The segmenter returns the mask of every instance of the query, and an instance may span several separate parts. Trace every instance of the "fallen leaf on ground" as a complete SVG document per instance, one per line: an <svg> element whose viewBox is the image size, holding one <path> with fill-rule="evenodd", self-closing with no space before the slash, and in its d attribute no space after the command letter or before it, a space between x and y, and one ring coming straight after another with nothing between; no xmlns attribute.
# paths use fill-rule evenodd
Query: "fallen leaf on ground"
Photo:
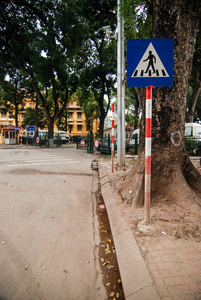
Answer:
<svg viewBox="0 0 201 300"><path fill-rule="evenodd" d="M6 244L6 242L4 241L0 242L3 244Z"/></svg>
<svg viewBox="0 0 201 300"><path fill-rule="evenodd" d="M107 248L105 250L105 254L111 253L110 248L109 250L109 245L107 243Z"/></svg>
<svg viewBox="0 0 201 300"><path fill-rule="evenodd" d="M106 286L110 286L112 284L110 283L106 283Z"/></svg>
<svg viewBox="0 0 201 300"><path fill-rule="evenodd" d="M110 262L108 261L105 262L101 265L104 266L108 264L110 264Z"/></svg>
<svg viewBox="0 0 201 300"><path fill-rule="evenodd" d="M113 292L111 292L109 296L112 297L114 297L115 293Z"/></svg>

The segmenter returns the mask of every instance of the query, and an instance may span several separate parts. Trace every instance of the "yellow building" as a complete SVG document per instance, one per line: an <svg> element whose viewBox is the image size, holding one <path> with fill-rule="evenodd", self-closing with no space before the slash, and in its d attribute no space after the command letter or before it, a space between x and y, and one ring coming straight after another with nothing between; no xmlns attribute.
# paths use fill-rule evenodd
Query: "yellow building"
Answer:
<svg viewBox="0 0 201 300"><path fill-rule="evenodd" d="M74 98L69 102L67 106L68 116L67 125L68 123L68 134L72 136L80 135L87 136L88 132L85 121L86 120L85 115L82 110L80 106L79 107L79 102ZM99 125L99 119L97 119L93 121L93 132L95 135L98 131Z"/></svg>

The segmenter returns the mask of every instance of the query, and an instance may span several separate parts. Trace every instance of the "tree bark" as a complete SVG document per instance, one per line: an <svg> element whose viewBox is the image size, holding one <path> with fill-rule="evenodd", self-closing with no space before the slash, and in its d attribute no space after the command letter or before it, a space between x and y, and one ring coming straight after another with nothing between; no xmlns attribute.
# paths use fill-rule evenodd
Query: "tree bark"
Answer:
<svg viewBox="0 0 201 300"><path fill-rule="evenodd" d="M158 195L162 194L178 200L182 199L186 201L190 199L199 203L200 199L196 194L192 194L191 186L201 192L201 177L189 160L185 148L184 132L188 90L194 50L196 41L196 36L199 20L201 13L201 5L199 0L174 0L170 1L162 0L153 0L153 38L174 38L174 80L173 87L163 88L153 88L152 121L152 168L151 181L152 201L154 201L154 195ZM133 169L127 178L130 184L120 183L119 190L125 200L135 205L143 203L144 159L144 118L145 88L137 88L138 98L142 107L143 115L140 133L140 143L138 160ZM128 189L126 185L130 187L132 185L134 197L129 196Z"/></svg>
<svg viewBox="0 0 201 300"><path fill-rule="evenodd" d="M35 114L35 127L36 125L35 134L37 138L39 135L39 127L38 112L38 98L36 95L36 99Z"/></svg>
<svg viewBox="0 0 201 300"><path fill-rule="evenodd" d="M18 82L15 82L15 88L14 99L15 113L15 126L18 127L18 102L17 98L18 88Z"/></svg>
<svg viewBox="0 0 201 300"><path fill-rule="evenodd" d="M193 122L195 111L195 109L196 105L200 90L201 86L201 82L199 78L199 71L197 66L195 66L195 84L193 92L190 103L188 110L187 117L187 122Z"/></svg>

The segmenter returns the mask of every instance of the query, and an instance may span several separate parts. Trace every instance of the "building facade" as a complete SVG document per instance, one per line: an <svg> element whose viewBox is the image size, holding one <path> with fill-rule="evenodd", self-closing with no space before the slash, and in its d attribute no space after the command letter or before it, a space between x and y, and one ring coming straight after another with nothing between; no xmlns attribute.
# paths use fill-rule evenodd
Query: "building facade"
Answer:
<svg viewBox="0 0 201 300"><path fill-rule="evenodd" d="M88 132L85 121L86 119L85 115L82 110L83 109L79 106L79 102L75 98L68 103L67 109L68 113L68 117L67 121L68 129L67 131L69 135L74 136L80 135L87 136ZM99 127L99 119L97 119L93 121L93 132L95 135L98 131Z"/></svg>
<svg viewBox="0 0 201 300"><path fill-rule="evenodd" d="M88 130L85 123L85 115L82 110L82 109L79 105L79 104L75 97L74 99L69 102L67 106L68 117L67 118L67 126L68 130L67 131L69 135L74 136L80 135L85 136L87 136L88 132ZM6 114L0 112L0 143L3 143L3 128L4 128L11 125L16 126L14 116L15 112L14 108L9 110ZM22 107L19 107L18 116L18 126L22 128L22 123L24 118L24 114L25 114L27 108L35 108L35 102L30 100L31 99L25 99ZM99 119L93 121L93 132L95 135L98 131L99 127ZM57 130L58 129L55 124L55 130Z"/></svg>

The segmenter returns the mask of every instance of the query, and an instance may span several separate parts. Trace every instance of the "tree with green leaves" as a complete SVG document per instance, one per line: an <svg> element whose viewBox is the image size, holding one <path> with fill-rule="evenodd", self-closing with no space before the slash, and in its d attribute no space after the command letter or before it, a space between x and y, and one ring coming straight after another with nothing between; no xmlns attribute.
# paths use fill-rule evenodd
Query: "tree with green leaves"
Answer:
<svg viewBox="0 0 201 300"><path fill-rule="evenodd" d="M174 72L173 87L161 87L153 88L152 121L152 179L151 183L152 199L154 201L155 196L162 194L171 199L177 201L184 201L186 205L194 203L200 204L200 197L192 190L201 191L201 177L191 162L185 150L185 141L184 134L188 92L198 27L201 14L201 5L199 0L194 0L190 1L186 0L170 1L165 0L159 1L136 1L125 0L125 4L131 6L131 12L135 11L136 5L135 3L144 5L147 16L152 17L152 38L174 38ZM143 202L143 185L145 156L144 141L145 136L144 132L145 120L145 88L136 88L137 95L142 109L142 119L141 123L139 152L138 159L127 179L119 185L119 190L123 198L136 205ZM125 36L132 38L133 36L128 31ZM135 193L129 194L130 189L134 189ZM146 26L146 19L142 25Z"/></svg>
<svg viewBox="0 0 201 300"><path fill-rule="evenodd" d="M134 88L127 88L126 90L125 101L125 105L126 111L127 111L125 116L126 120L129 124L129 125L134 126L134 130L135 129L139 127L139 121L140 123L139 116L140 111L139 102L137 96L137 94Z"/></svg>
<svg viewBox="0 0 201 300"><path fill-rule="evenodd" d="M27 95L27 91L23 86L23 82L24 78L22 74L17 70L12 70L12 72L10 72L10 77L9 81L5 80L4 78L0 78L1 87L3 91L4 105L4 113L8 112L8 110L13 110L14 112L13 117L15 120L15 126L18 127L18 117L19 107L23 105L23 100Z"/></svg>
<svg viewBox="0 0 201 300"><path fill-rule="evenodd" d="M99 117L99 108L94 96L92 92L87 90L83 88L78 88L76 94L78 98L79 104L81 107L85 115L85 120L86 126L88 131L93 130L93 121Z"/></svg>
<svg viewBox="0 0 201 300"><path fill-rule="evenodd" d="M116 44L115 40L106 39L105 33L102 29L103 26L110 25L111 27L111 31L115 31L116 25L116 0L108 1L110 0L96 1L92 1L84 0L80 2L80 13L86 25L87 31L87 37L82 47L82 52L75 58L75 69L78 76L79 87L86 89L91 92L94 96L99 108L100 117L99 134L103 136L104 122L105 118L110 107L111 97L114 90L114 85L116 81ZM105 102L105 95L107 95L108 103Z"/></svg>
<svg viewBox="0 0 201 300"><path fill-rule="evenodd" d="M30 107L28 108L27 108L25 113L24 116L22 124L23 129L24 127L25 129L27 125L35 125L35 109ZM42 108L40 108L38 110L38 114L39 122L38 124L41 129L44 129L47 124L47 120L46 120L44 112Z"/></svg>
<svg viewBox="0 0 201 300"><path fill-rule="evenodd" d="M43 108L45 109L48 126L49 137L53 138L53 130L55 121L61 117L66 108L69 96L73 91L76 84L75 77L72 71L71 65L75 54L80 50L81 44L85 31L85 27L78 13L78 1L74 0L68 1L51 0L46 0L42 2L38 0L34 1L25 0L21 1L12 0L1 2L0 6L1 12L0 25L1 35L0 39L2 47L0 51L0 56L1 68L5 70L9 74L11 66L23 71L29 78Z"/></svg>

